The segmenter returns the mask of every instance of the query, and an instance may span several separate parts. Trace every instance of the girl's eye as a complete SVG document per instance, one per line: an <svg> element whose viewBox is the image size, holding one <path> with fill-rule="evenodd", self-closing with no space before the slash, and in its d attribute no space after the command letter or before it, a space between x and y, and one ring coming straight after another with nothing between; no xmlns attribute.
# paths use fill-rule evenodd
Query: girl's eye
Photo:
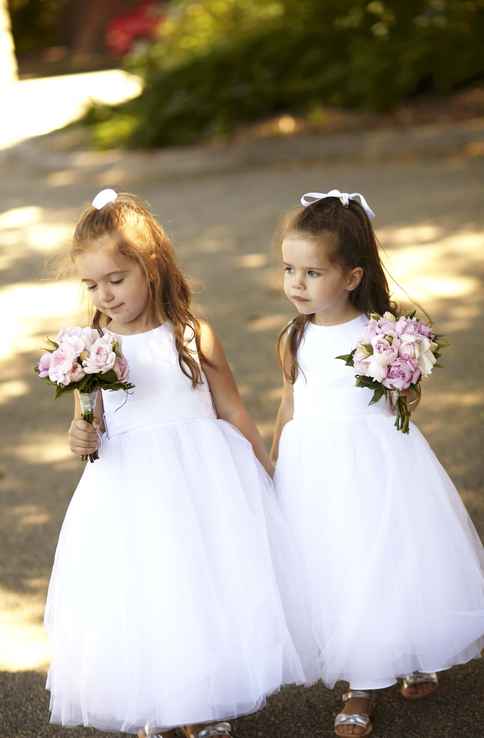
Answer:
<svg viewBox="0 0 484 738"><path fill-rule="evenodd" d="M96 287L96 285L90 285L92 286L88 286L87 288L89 291L93 291Z"/></svg>
<svg viewBox="0 0 484 738"><path fill-rule="evenodd" d="M118 280L111 280L111 284L116 284L116 285L121 283L123 282L123 278L122 278Z"/></svg>
<svg viewBox="0 0 484 738"><path fill-rule="evenodd" d="M286 266L283 267L283 271L287 273L293 272L292 271L292 267L284 265Z"/></svg>
<svg viewBox="0 0 484 738"><path fill-rule="evenodd" d="M319 277L320 275L320 273L312 270L308 270L308 275L312 277Z"/></svg>

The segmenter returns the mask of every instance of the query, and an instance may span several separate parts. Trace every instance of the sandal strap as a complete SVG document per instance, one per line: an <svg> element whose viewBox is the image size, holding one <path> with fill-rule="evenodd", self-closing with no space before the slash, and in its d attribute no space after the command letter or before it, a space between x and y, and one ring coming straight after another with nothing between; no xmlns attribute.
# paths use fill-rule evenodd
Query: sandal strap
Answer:
<svg viewBox="0 0 484 738"><path fill-rule="evenodd" d="M197 733L197 738L215 738L219 736L226 736L229 738L232 736L231 731L231 724L228 722L221 722L208 726Z"/></svg>
<svg viewBox="0 0 484 738"><path fill-rule="evenodd" d="M341 726L354 726L361 727L366 729L371 721L370 716L357 713L351 714L341 713L336 716L335 721L335 728Z"/></svg>
<svg viewBox="0 0 484 738"><path fill-rule="evenodd" d="M413 673L405 675L402 680L402 684L403 688L413 687L422 684L431 684L438 685L438 678L435 672L426 673L422 672L413 672Z"/></svg>
<svg viewBox="0 0 484 738"><path fill-rule="evenodd" d="M355 690L349 690L342 695L342 699L344 703L354 698L366 699L373 700L373 694L371 691Z"/></svg>
<svg viewBox="0 0 484 738"><path fill-rule="evenodd" d="M354 726L362 728L366 730L371 723L371 714L374 703L374 696L371 691L355 690L349 690L341 696L344 703L345 703L352 699L365 699L369 700L369 714L359 713L347 713L341 712L336 716L334 726L336 728L340 726Z"/></svg>

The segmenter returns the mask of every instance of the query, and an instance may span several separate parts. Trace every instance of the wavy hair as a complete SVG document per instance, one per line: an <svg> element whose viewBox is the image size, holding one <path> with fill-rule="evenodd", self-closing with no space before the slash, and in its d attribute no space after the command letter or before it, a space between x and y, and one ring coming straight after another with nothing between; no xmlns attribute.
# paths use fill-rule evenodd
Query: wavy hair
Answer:
<svg viewBox="0 0 484 738"><path fill-rule="evenodd" d="M172 324L180 369L191 380L193 387L203 382L201 368L189 346L190 342L194 340L201 361L211 366L211 362L203 354L200 344L200 324L191 310L191 289L176 262L173 246L162 227L142 200L130 193L118 193L116 200L105 205L100 210L89 205L82 214L75 229L70 255L72 260L92 246L96 240L106 235L113 237L119 252L139 264L145 276L149 291L149 305L153 319L163 322L167 319ZM96 308L91 325L101 331L109 325L109 317ZM186 336L187 328L193 335L187 340Z"/></svg>

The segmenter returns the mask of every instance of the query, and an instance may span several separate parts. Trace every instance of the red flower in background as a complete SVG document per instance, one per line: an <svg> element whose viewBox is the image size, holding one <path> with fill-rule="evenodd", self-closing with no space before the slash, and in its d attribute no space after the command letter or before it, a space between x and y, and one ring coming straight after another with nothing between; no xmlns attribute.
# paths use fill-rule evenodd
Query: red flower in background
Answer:
<svg viewBox="0 0 484 738"><path fill-rule="evenodd" d="M113 18L109 23L106 30L106 44L111 53L117 56L122 56L129 52L136 40L153 38L156 34L157 29L164 18L163 8L164 4L153 0L144 0L132 9Z"/></svg>

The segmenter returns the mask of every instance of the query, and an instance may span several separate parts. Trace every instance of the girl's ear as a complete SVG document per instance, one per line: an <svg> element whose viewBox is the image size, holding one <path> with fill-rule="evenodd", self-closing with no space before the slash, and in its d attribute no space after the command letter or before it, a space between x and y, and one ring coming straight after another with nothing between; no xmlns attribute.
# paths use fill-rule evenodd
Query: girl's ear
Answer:
<svg viewBox="0 0 484 738"><path fill-rule="evenodd" d="M360 283L363 277L364 273L364 269L361 267L355 267L348 273L347 280L346 289L350 292L356 289Z"/></svg>

